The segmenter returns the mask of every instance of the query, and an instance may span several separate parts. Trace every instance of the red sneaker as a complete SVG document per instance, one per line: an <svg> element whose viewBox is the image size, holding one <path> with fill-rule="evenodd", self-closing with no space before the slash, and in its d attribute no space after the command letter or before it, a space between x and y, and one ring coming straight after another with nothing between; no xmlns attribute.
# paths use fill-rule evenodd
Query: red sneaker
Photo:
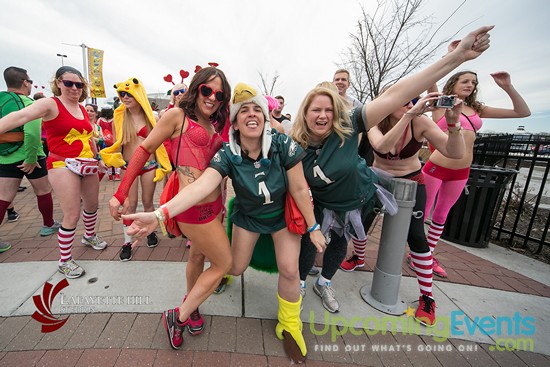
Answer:
<svg viewBox="0 0 550 367"><path fill-rule="evenodd" d="M446 272L440 265L437 259L434 256L433 261L433 273L438 276L443 278L447 278L448 276Z"/></svg>
<svg viewBox="0 0 550 367"><path fill-rule="evenodd" d="M164 325L167 332L170 344L173 349L179 349L183 343L183 338L182 334L184 330L187 325L187 320L185 323L181 323L178 318L179 318L179 308L169 309L171 310L164 311L163 316Z"/></svg>
<svg viewBox="0 0 550 367"><path fill-rule="evenodd" d="M364 267L365 263L364 260L360 260L356 254L353 254L350 258L343 261L340 266L340 269L347 272L351 272L357 268Z"/></svg>
<svg viewBox="0 0 550 367"><path fill-rule="evenodd" d="M116 173L118 174L115 174L114 181L120 181L121 179L120 174Z"/></svg>
<svg viewBox="0 0 550 367"><path fill-rule="evenodd" d="M420 323L428 327L433 327L435 324L435 314L436 302L432 297L422 294L419 299L419 305L415 313L415 319Z"/></svg>
<svg viewBox="0 0 550 367"><path fill-rule="evenodd" d="M201 334L204 328L204 320L202 316L197 307L197 309L190 314L190 316L187 321L188 329L189 333L192 335L196 335Z"/></svg>

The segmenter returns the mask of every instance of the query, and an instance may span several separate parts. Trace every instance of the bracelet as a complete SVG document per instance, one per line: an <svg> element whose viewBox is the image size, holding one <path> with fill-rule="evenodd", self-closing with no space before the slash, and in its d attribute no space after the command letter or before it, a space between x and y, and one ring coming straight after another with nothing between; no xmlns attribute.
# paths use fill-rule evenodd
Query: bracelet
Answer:
<svg viewBox="0 0 550 367"><path fill-rule="evenodd" d="M448 130L449 134L460 134L462 130L462 127L458 127L458 129L454 130Z"/></svg>
<svg viewBox="0 0 550 367"><path fill-rule="evenodd" d="M154 213L156 217L160 227L163 235L166 236L167 236L167 231L164 222L164 213L160 210L158 209L153 212Z"/></svg>
<svg viewBox="0 0 550 367"><path fill-rule="evenodd" d="M161 205L159 209L161 209L163 213L164 219L165 220L167 220L171 218L169 214L168 210L165 204Z"/></svg>
<svg viewBox="0 0 550 367"><path fill-rule="evenodd" d="M317 223L316 222L313 226L307 229L307 233L310 233L317 230L320 230L320 225Z"/></svg>
<svg viewBox="0 0 550 367"><path fill-rule="evenodd" d="M457 127L457 123L447 123L447 127L450 128L448 127L452 128Z"/></svg>

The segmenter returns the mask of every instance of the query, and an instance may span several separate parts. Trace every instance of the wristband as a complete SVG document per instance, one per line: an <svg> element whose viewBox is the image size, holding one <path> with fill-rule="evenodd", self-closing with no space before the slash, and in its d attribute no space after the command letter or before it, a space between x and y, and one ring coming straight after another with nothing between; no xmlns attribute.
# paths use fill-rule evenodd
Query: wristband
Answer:
<svg viewBox="0 0 550 367"><path fill-rule="evenodd" d="M166 236L167 236L167 231L164 222L164 215L162 211L158 209L153 212L154 213L156 217L160 227L163 235Z"/></svg>
<svg viewBox="0 0 550 367"><path fill-rule="evenodd" d="M171 218L169 214L168 210L165 204L164 204L162 205L161 205L159 209L161 209L164 217L164 220L167 220Z"/></svg>
<svg viewBox="0 0 550 367"><path fill-rule="evenodd" d="M458 129L454 130L448 130L449 134L457 134L461 133L462 129L459 125Z"/></svg>
<svg viewBox="0 0 550 367"><path fill-rule="evenodd" d="M320 225L317 223L316 222L313 226L307 229L307 233L310 233L317 230L320 230Z"/></svg>

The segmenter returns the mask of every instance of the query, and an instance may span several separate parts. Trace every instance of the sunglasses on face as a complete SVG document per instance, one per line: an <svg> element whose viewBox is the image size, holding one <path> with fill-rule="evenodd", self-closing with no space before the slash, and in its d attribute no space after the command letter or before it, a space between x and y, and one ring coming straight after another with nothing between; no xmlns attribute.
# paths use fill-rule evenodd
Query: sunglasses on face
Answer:
<svg viewBox="0 0 550 367"><path fill-rule="evenodd" d="M27 81L28 83L33 84L33 80L27 79L22 79L23 81Z"/></svg>
<svg viewBox="0 0 550 367"><path fill-rule="evenodd" d="M410 104L408 103L412 103L414 105L418 102L419 98L413 98L412 100L404 104L403 107L406 107Z"/></svg>
<svg viewBox="0 0 550 367"><path fill-rule="evenodd" d="M134 97L128 92L124 91L119 91L121 92L118 92L120 98L123 98L127 96L127 97L132 98Z"/></svg>
<svg viewBox="0 0 550 367"><path fill-rule="evenodd" d="M176 97L181 94L183 95L186 91L186 89L185 88L181 88L183 89L176 90L172 92L175 97Z"/></svg>
<svg viewBox="0 0 550 367"><path fill-rule="evenodd" d="M84 87L84 83L80 82L75 82L67 80L61 80L61 81L65 87L70 88L72 88L74 85L77 89L81 89Z"/></svg>
<svg viewBox="0 0 550 367"><path fill-rule="evenodd" d="M199 85L199 90L202 96L207 98L213 94L214 93L215 94L215 98L218 102L222 102L224 99L224 95L223 91L219 90L216 90L216 91L204 84Z"/></svg>

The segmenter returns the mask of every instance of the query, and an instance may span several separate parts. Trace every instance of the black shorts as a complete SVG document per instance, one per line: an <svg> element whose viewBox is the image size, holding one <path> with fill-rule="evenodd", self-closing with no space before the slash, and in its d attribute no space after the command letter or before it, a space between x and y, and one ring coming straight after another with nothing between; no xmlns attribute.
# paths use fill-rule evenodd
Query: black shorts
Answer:
<svg viewBox="0 0 550 367"><path fill-rule="evenodd" d="M12 164L0 164L0 177L11 178L15 178L22 179L25 175L29 179L38 179L48 175L46 164L46 158L41 156L38 160L39 165L41 166L40 168L36 167L31 174L27 174L17 167L17 166L22 164L24 161L17 162Z"/></svg>

